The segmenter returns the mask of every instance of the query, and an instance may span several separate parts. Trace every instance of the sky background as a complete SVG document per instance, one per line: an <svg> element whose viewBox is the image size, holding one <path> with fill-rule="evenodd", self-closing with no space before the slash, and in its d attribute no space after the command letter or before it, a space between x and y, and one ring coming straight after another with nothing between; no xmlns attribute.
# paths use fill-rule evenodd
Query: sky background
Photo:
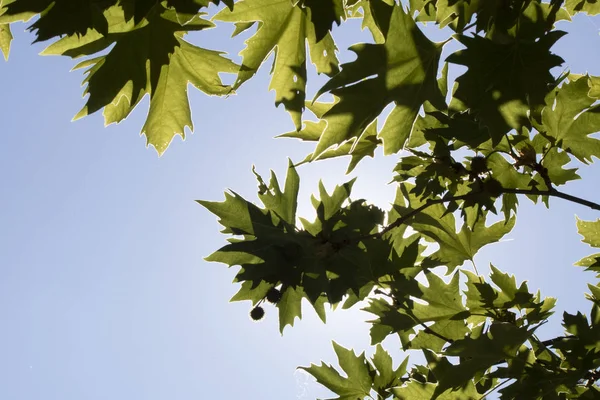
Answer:
<svg viewBox="0 0 600 400"><path fill-rule="evenodd" d="M287 113L273 107L273 93L267 92L269 65L230 99L209 98L190 88L195 130L184 142L177 137L161 159L139 134L148 105L144 101L124 124L104 128L101 113L70 123L83 104L80 71L68 72L75 63L67 58L37 56L45 44L30 45L33 39L23 24L14 26L15 39L9 63L0 63L1 93L0 212L0 398L13 400L198 399L313 399L328 393L295 367L321 361L335 362L331 341L370 353L367 315L357 310L329 312L327 326L306 306L303 319L279 335L275 308L266 308L266 318L260 324L249 320L250 303L227 303L238 288L231 283L236 271L202 259L226 243L214 216L195 203L195 199L222 200L228 187L254 201L257 185L251 170L253 163L265 178L271 168L283 179L288 157L299 162L312 147L275 136L293 128ZM542 331L541 337L560 334L559 318L563 310L590 310L582 295L593 275L571 265L593 251L576 234L575 217L597 219L598 213L553 198L551 211L523 199L516 228L501 243L482 249L476 260L481 273L490 262L542 291L542 295L559 297L556 316ZM555 49L572 72L600 75L600 20L584 16L559 26L574 33L560 40ZM364 197L385 208L393 198L395 187L386 185L398 156L384 157L379 152L377 159L363 161L352 176L359 176L352 198ZM311 217L309 198L321 177L328 188L351 178L344 176L346 160L319 162L302 167L299 215ZM227 26L192 37L194 44L227 51L235 58L243 43L227 40L233 26ZM600 168L593 166L579 170L583 180L569 184L564 191L600 202L598 187ZM362 39L356 20L336 31L340 50ZM395 338L386 340L385 347L399 363L404 356ZM309 96L316 91L322 78L309 85ZM436 41L446 34L427 30ZM343 52L341 58L348 62L349 53Z"/></svg>

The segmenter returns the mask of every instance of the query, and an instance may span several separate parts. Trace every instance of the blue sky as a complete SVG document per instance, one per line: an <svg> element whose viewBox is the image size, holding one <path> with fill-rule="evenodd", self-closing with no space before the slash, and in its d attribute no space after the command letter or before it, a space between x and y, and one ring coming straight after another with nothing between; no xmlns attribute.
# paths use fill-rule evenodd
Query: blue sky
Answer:
<svg viewBox="0 0 600 400"><path fill-rule="evenodd" d="M330 313L328 325L322 324L307 306L303 319L281 337L274 309L267 309L266 320L256 324L249 319L250 304L227 302L237 289L231 282L236 271L202 259L225 243L214 217L195 203L195 199L221 200L224 189L231 188L254 200L257 184L250 169L254 163L264 176L271 168L283 177L289 156L297 162L309 152L311 147L273 136L291 130L292 124L284 111L273 107L273 93L267 92L268 66L230 99L209 98L190 89L195 131L183 143L178 137L160 160L139 135L147 105L145 101L125 123L104 128L101 114L70 122L83 103L80 71L68 72L74 64L70 59L38 56L44 45L29 46L33 36L23 32L25 25L15 25L15 39L10 61L0 65L2 122L0 224L0 398L13 400L196 399L311 399L328 394L295 367L322 360L335 362L330 340L369 353L367 315L355 310ZM548 335L560 333L559 317L563 309L589 311L583 295L592 276L571 265L592 251L578 239L574 216L594 220L598 215L582 207L553 199L551 212L523 200L516 229L501 243L484 249L476 259L481 272L490 261L548 295L560 298L555 319L544 328ZM583 17L561 28L574 31L555 47L572 71L600 75L600 52L591 49L600 47L600 20ZM386 186L395 157L364 161L357 170L356 194L383 206L393 199L394 187ZM308 198L321 177L328 188L344 180L345 161L327 161L301 167L300 215L310 215ZM597 186L600 170L594 166L581 169L583 180L568 185L567 192L600 202ZM224 30L197 36L211 47L237 54L242 44L225 40L232 28L223 26ZM341 49L360 39L355 24L339 31ZM394 338L384 343L399 363L403 357Z"/></svg>

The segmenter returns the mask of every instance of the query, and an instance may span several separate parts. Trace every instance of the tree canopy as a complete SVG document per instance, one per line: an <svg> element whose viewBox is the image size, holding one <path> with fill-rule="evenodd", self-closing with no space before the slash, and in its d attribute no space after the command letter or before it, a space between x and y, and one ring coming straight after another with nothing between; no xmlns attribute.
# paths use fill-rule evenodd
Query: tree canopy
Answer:
<svg viewBox="0 0 600 400"><path fill-rule="evenodd" d="M51 41L42 54L62 55L81 60L74 68L84 69L87 99L77 118L102 110L106 124L123 121L146 95L150 98L148 116L140 131L161 155L175 136L193 128L187 91L189 83L209 96L232 96L272 56L270 91L290 115L292 130L280 136L314 143L314 150L303 160L290 160L285 179L256 175L259 204L230 191L221 202L202 200L198 202L217 217L229 242L206 259L240 269L235 278L240 289L231 300L251 302L250 317L260 321L269 302L277 311L281 333L296 322L308 304L325 323L328 309L360 307L372 314L370 336L375 352L371 358L333 343L340 369L324 364L301 367L340 399L482 399L496 392L503 399L600 399L600 285L592 280L588 287L589 312L562 315L563 335L546 339L538 334L539 327L551 320L556 299L531 291L527 284L491 265L488 276L480 274L472 261L481 247L497 242L514 228L521 198L546 205L558 198L600 211L600 204L570 194L559 187L580 178L576 170L600 157L600 77L562 69L564 60L551 49L565 33L554 25L579 13L600 14L600 4L594 0L415 0L399 2L392 0L80 0L2 0L0 11L0 49L8 59L12 22L29 20L37 41ZM387 211L352 196L353 179L328 189L321 183L311 201L317 217L311 221L297 215L301 164L348 156L348 172L379 148L399 159L389 178L398 193ZM185 35L221 26L234 23L234 36L252 29L238 66L221 51L192 44ZM340 65L334 36L337 26L357 17L373 40L351 46L354 60ZM397 368L380 342L395 334L405 352L421 351L426 361L422 366L405 359ZM600 247L600 221L576 221L578 232L590 247ZM306 96L310 68L328 78L317 92ZM576 265L600 276L600 252L578 261ZM435 43L424 33L423 24L433 24L447 32L447 40ZM231 86L220 80L223 73L237 74ZM461 66L459 77L450 80L449 69ZM443 48L457 49L442 59Z"/></svg>

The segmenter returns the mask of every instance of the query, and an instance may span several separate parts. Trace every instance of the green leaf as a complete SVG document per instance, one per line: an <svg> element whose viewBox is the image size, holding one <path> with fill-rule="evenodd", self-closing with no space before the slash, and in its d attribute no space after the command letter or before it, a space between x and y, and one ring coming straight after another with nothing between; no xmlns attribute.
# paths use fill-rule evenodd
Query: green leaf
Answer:
<svg viewBox="0 0 600 400"><path fill-rule="evenodd" d="M489 140L489 136L484 127L483 129L471 113L465 112L454 113L449 116L438 111L428 113L431 117L436 119L439 123L434 126L428 127L424 129L425 139L435 138L438 135L448 140L455 140L454 148L458 148L466 145L472 148L477 148L483 143Z"/></svg>
<svg viewBox="0 0 600 400"><path fill-rule="evenodd" d="M462 339L470 331L467 327L464 320L468 317L469 313L463 304L459 288L459 274L456 272L448 284L431 272L425 272L428 283L427 287L419 284L422 293L418 298L428 304L415 303L409 313L413 315L419 323L434 322L434 324L428 325L428 329L419 331L416 336L410 343L411 348L431 349L440 352L447 342L445 339L454 340Z"/></svg>
<svg viewBox="0 0 600 400"><path fill-rule="evenodd" d="M365 357L364 353L358 356L351 350L346 349L334 342L333 344L339 364L346 376L342 376L336 369L329 365L323 363L319 366L299 367L315 377L317 381L339 396L331 400L356 400L371 396L372 389L379 395L379 399L389 398L389 389L400 385L405 374L408 361L408 356L394 371L392 359L388 353L378 344L370 363Z"/></svg>
<svg viewBox="0 0 600 400"><path fill-rule="evenodd" d="M110 18L106 11L116 8L121 9L126 21L131 21L135 26L150 19L154 8L165 6L177 13L177 20L182 25L189 23L202 7L208 7L210 3L220 5L221 0L168 0L160 2L153 0L80 0L76 1L66 0L6 0L2 2L6 12L0 19L4 22L26 21L39 13L39 17L28 29L36 32L37 36L36 41L44 41L52 38L65 36L78 38L86 36L91 32L97 32L105 35L109 32ZM234 0L223 1L231 8Z"/></svg>
<svg viewBox="0 0 600 400"><path fill-rule="evenodd" d="M267 213L250 203L234 192L225 194L225 201L219 202L197 201L200 204L219 217L219 223L225 227L222 233L245 234L254 235L256 226L261 226L268 228L273 226L270 218Z"/></svg>
<svg viewBox="0 0 600 400"><path fill-rule="evenodd" d="M221 2L221 0L166 0L166 5L173 9L177 12L179 22L183 25L190 22L199 11L202 8L208 7L212 3L218 6ZM224 3L231 9L233 8L234 0L223 0L222 2Z"/></svg>
<svg viewBox="0 0 600 400"><path fill-rule="evenodd" d="M469 331L464 320L470 315L462 302L462 297L459 290L459 277L456 273L448 284L431 272L426 272L428 287L418 283L412 277L403 285L399 280L392 287L392 295L399 299L405 296L411 296L421 301L417 302L412 299L403 300L402 304L390 304L382 299L372 299L369 304L364 310L378 316L378 320L370 321L373 325L371 331L372 344L378 343L391 333L399 333L404 349L413 348L431 348L439 352L448 341L443 339L455 340L462 339ZM427 328L415 332L413 328L422 328L427 322ZM409 341L408 335L416 333L415 337Z"/></svg>
<svg viewBox="0 0 600 400"><path fill-rule="evenodd" d="M253 306L255 305L266 296L267 292L274 286L266 281L261 282L258 286L254 286L253 282L249 281L246 281L242 283L241 287L237 293L230 299L230 302L251 300Z"/></svg>
<svg viewBox="0 0 600 400"><path fill-rule="evenodd" d="M418 323L410 316L399 307L396 307L388 303L386 300L378 298L370 299L368 307L362 309L379 317L375 320L367 321L372 324L370 333L371 337L371 344L374 345L380 343L389 335L393 333L398 333L404 346L408 344L408 336L414 333L413 329Z"/></svg>
<svg viewBox="0 0 600 400"><path fill-rule="evenodd" d="M468 260L472 260L479 249L488 244L497 242L514 227L515 217L510 218L507 222L502 221L495 223L490 226L485 226L485 218L479 218L471 229L465 222L459 232L456 232L456 225L454 216L441 204L436 204L428 207L410 219L406 223L420 233L439 244L440 248L429 257L442 265L446 265L449 273ZM409 208L397 204L394 206L401 215L405 214L424 205L424 201L416 197L409 191L411 187L407 185L401 185L400 189L409 201Z"/></svg>
<svg viewBox="0 0 600 400"><path fill-rule="evenodd" d="M419 298L428 304L415 303L411 310L418 319L425 322L451 319L461 315L465 315L466 308L463 304L459 288L459 274L455 273L447 285L440 277L431 272L426 272L425 276L428 282L428 286L424 286L419 284L422 294Z"/></svg>
<svg viewBox="0 0 600 400"><path fill-rule="evenodd" d="M556 148L551 148L545 155L541 165L546 168L548 172L548 176L554 185L562 185L572 180L582 179L576 172L577 168L564 169L563 167L571 162L571 159L567 153Z"/></svg>
<svg viewBox="0 0 600 400"><path fill-rule="evenodd" d="M296 221L297 198L299 189L299 176L291 160L289 159L287 175L283 193L281 190L275 173L271 170L271 176L269 186L266 186L259 175L255 173L259 181L266 189L265 193L259 193L259 197L261 201L268 209L276 214L280 218L289 224L295 225Z"/></svg>
<svg viewBox="0 0 600 400"><path fill-rule="evenodd" d="M119 122L128 116L133 109L146 94L150 94L150 106L148 116L141 132L146 135L148 144L153 145L160 155L164 152L176 134L184 136L185 126L193 128L187 93L188 82L208 95L229 94L230 88L222 84L218 73L236 71L236 66L218 52L193 46L181 38L185 30L201 30L214 26L208 21L197 19L183 27L172 20L175 16L173 11L157 9L150 17L150 21L146 26L122 35L107 36L108 42L101 38L102 46L116 40L115 45L108 54L79 64L76 68L89 67L85 81L87 87L85 92L89 97L84 108L76 115L75 120L105 107L104 114L106 123Z"/></svg>
<svg viewBox="0 0 600 400"><path fill-rule="evenodd" d="M553 31L534 42L516 41L501 44L478 36L473 37L459 36L459 40L466 48L450 55L446 61L467 67L468 71L456 79L458 85L450 106L459 110L469 109L476 114L482 125L486 126L494 144L498 144L508 131L529 126L529 110L537 111L544 105L544 99L549 90L549 86L556 81L549 70L562 64L563 60L549 51L558 39L565 34L560 31ZM506 60L516 60L507 66Z"/></svg>
<svg viewBox="0 0 600 400"><path fill-rule="evenodd" d="M501 361L510 360L515 357L519 348L533 333L533 329L519 328L509 323L492 323L488 333L474 337L469 337L453 342L444 352L445 356L461 357L461 363L453 365L446 361L442 363L430 353L426 353L429 362L434 361L433 370L435 375L439 382L434 394L433 399L450 389L455 390L472 383L473 377L486 372L489 368Z"/></svg>
<svg viewBox="0 0 600 400"><path fill-rule="evenodd" d="M492 271L491 278L492 282L498 286L501 290L501 294L507 298L507 299L512 300L516 298L518 293L524 293L528 294L527 285L523 283L519 289L517 286L515 277L502 272L498 269L492 265L489 265ZM529 295L528 297L533 297Z"/></svg>
<svg viewBox="0 0 600 400"><path fill-rule="evenodd" d="M375 149L381 144L381 140L377 138L377 122L375 119L364 131L359 138L353 138L334 148L329 149L317 156L313 153L309 154L300 164L313 161L322 160L349 155L351 159L347 169L346 174L352 172L359 162L364 158L368 156L373 157ZM302 130L286 133L279 136L280 137L298 138L305 141L318 141L320 138L326 126L325 120L318 123L309 121L305 121L305 125Z"/></svg>
<svg viewBox="0 0 600 400"><path fill-rule="evenodd" d="M383 110L389 103L394 102L395 106L378 136L383 140L385 154L395 153L400 150L408 138L420 107L427 100L443 108L444 100L437 83L437 71L442 46L432 42L418 29L410 15L406 14L401 6L393 6L386 41L381 44L357 44L349 49L358 55L356 61L342 65L341 71L327 82L318 92L317 96L328 91L338 100L322 117L327 125L315 149L315 155L319 155L332 146L340 144L347 140L360 137L364 130Z"/></svg>
<svg viewBox="0 0 600 400"><path fill-rule="evenodd" d="M333 343L334 349L338 358L339 365L346 374L346 377L340 375L333 367L323 363L319 366L315 365L308 367L299 367L315 377L319 383L323 385L339 396L330 400L351 400L362 399L370 395L372 383L371 372L371 368L363 353L358 356L351 350L346 349L334 342Z"/></svg>
<svg viewBox="0 0 600 400"><path fill-rule="evenodd" d="M529 330L525 327L520 328L508 323L493 323L490 328L488 333L475 338L469 337L452 343L444 352L446 355L453 356L467 357L477 363L488 364L490 367L494 362L514 357L519 347L533 334L533 330Z"/></svg>
<svg viewBox="0 0 600 400"><path fill-rule="evenodd" d="M383 348L380 344L376 346L376 351L372 359L373 366L376 368L377 374L373 379L373 384L374 388L383 399L388 396L387 389L401 385L402 381L401 379L406 373L406 369L408 362L408 356L404 360L396 370L393 369L393 361L391 356Z"/></svg>
<svg viewBox="0 0 600 400"><path fill-rule="evenodd" d="M430 400L434 399L443 400L480 400L480 395L472 383L463 388L456 391L449 391L439 395L435 392L437 392L438 385L429 382L424 383L412 380L402 387L393 388L391 391L399 400Z"/></svg>
<svg viewBox="0 0 600 400"><path fill-rule="evenodd" d="M10 49L11 44L13 37L10 28L9 24L0 24L0 51L3 53L5 60L8 60Z"/></svg>
<svg viewBox="0 0 600 400"><path fill-rule="evenodd" d="M600 124L600 106L592 106L596 99L589 96L590 88L590 81L588 75L565 83L546 98L546 106L542 114L543 134L554 144L572 154L584 163L591 162L593 156L600 157L600 140L589 136L598 131L598 124Z"/></svg>
<svg viewBox="0 0 600 400"><path fill-rule="evenodd" d="M442 28L448 25L455 31L461 32L470 21L480 6L480 0L439 0L435 1L422 1L419 10L420 12L418 21L435 21ZM435 7L432 6L435 2Z"/></svg>
<svg viewBox="0 0 600 400"><path fill-rule="evenodd" d="M328 33L319 42L316 37L315 26L310 17L310 9L302 8L300 4L295 5L289 0L243 0L236 3L233 10L224 9L215 15L214 20L238 23L246 23L259 22L258 30L246 43L246 48L240 53L243 59L234 88L240 87L244 82L253 77L261 65L268 57L271 52L275 52L275 58L272 70L272 78L269 89L276 92L275 101L276 105L283 104L292 117L297 130L301 129L301 117L304 106L306 85L306 41L311 51L312 62L316 64L318 72L329 74L337 72L338 61L335 54L336 48L332 38Z"/></svg>
<svg viewBox="0 0 600 400"><path fill-rule="evenodd" d="M389 32L391 16L393 11L393 7L395 3L393 0L352 0L355 14L358 14L358 9L362 8L362 29L368 29L370 32L375 42L380 44L385 42ZM350 5L351 1L347 1L347 5Z"/></svg>
<svg viewBox="0 0 600 400"><path fill-rule="evenodd" d="M349 197L353 186L356 179L353 179L342 185L335 187L331 195L328 194L322 182L319 182L319 194L320 198L318 201L313 197L311 200L316 209L322 207L322 217L323 221L331 219L341 208L344 203Z"/></svg>
<svg viewBox="0 0 600 400"><path fill-rule="evenodd" d="M597 99L600 98L600 77L596 76L589 76L589 80L590 90L588 94L588 96L592 97Z"/></svg>
<svg viewBox="0 0 600 400"><path fill-rule="evenodd" d="M43 41L60 36L85 35L90 28L107 34L108 24L103 14L105 9L113 5L116 1L103 2L88 0L71 1L67 0L17 0L15 1L4 1L2 5L7 8L0 18L0 23L13 22L21 20L25 21L37 14L42 14L28 29L36 32L36 41Z"/></svg>
<svg viewBox="0 0 600 400"><path fill-rule="evenodd" d="M280 333L284 334L283 331L287 325L293 326L297 316L300 320L302 316L301 306L301 302L304 296L303 290L299 287L294 288L292 287L287 287L285 291L283 291L282 296L277 305L279 313L279 325Z"/></svg>
<svg viewBox="0 0 600 400"><path fill-rule="evenodd" d="M600 248L600 219L595 221L583 221L576 217L577 223L578 233L583 237L582 241L588 244L593 247Z"/></svg>
<svg viewBox="0 0 600 400"><path fill-rule="evenodd" d="M530 292L525 281L518 286L514 277L502 272L491 264L491 279L496 288L486 282L483 277L474 274L468 271L462 271L467 277L466 305L473 314L481 314L499 321L508 321L515 313L507 310L513 309L521 314L525 313L527 320L529 324L538 323L545 320L551 316L556 299L549 297L540 300L539 292L536 296Z"/></svg>
<svg viewBox="0 0 600 400"><path fill-rule="evenodd" d="M63 37L52 43L42 51L41 55L65 55L74 58L91 55L103 50L112 44L120 35L134 30L142 28L148 25L147 19L137 24L132 19L127 17L127 10L119 6L114 6L106 8L103 13L107 23L107 27L105 33L93 28L88 29L85 34L77 34Z"/></svg>
<svg viewBox="0 0 600 400"><path fill-rule="evenodd" d="M494 153L487 157L487 166L492 172L492 176L501 184L503 188L514 189L528 189L531 178L528 174L521 173L502 156L498 153ZM517 210L518 200L516 194L508 193L504 193L502 196L502 209L505 215L505 219L508 220L512 212Z"/></svg>
<svg viewBox="0 0 600 400"><path fill-rule="evenodd" d="M595 0L565 0L565 6L568 12L573 15L579 12L583 12L589 15L596 15L600 13L600 4Z"/></svg>
<svg viewBox="0 0 600 400"><path fill-rule="evenodd" d="M340 24L342 19L345 19L344 5L342 0L302 0L301 3L306 7L310 8L311 21L314 25L316 42L320 42L331 30L334 22L338 25Z"/></svg>
<svg viewBox="0 0 600 400"><path fill-rule="evenodd" d="M502 0L490 0L488 1L479 1L479 8L477 14L477 31L485 31L487 37L499 42L503 42L513 39L531 41L536 40L552 29L555 22L559 20L570 19L568 12L560 6L562 1L550 1L549 3L538 0L531 1L527 0L519 0L507 6Z"/></svg>

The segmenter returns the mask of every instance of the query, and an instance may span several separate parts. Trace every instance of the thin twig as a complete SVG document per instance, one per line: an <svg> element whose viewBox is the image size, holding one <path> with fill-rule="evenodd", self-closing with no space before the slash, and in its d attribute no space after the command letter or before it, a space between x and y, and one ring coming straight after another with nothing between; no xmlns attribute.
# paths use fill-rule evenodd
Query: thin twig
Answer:
<svg viewBox="0 0 600 400"><path fill-rule="evenodd" d="M465 26L461 31L461 33L463 33L476 26L477 25L477 21L474 22L470 24Z"/></svg>
<svg viewBox="0 0 600 400"><path fill-rule="evenodd" d="M555 346L555 343L561 342L565 340L580 339L576 336L561 336L554 338L539 342L544 346L547 347Z"/></svg>
<svg viewBox="0 0 600 400"><path fill-rule="evenodd" d="M404 215L400 217L391 224L387 226L378 232L358 237L354 240L359 241L366 239L380 238L391 230L400 226L405 223L413 217L430 207L437 204L441 204L454 201L464 200L479 193L477 192L471 192L463 195L426 200L426 203ZM595 210L600 211L600 204L571 195L564 193L552 188L548 190L528 189L520 189L502 188L501 193L504 194L542 195L561 198L568 201L583 205Z"/></svg>
<svg viewBox="0 0 600 400"><path fill-rule="evenodd" d="M424 328L424 332L432 335L448 343L452 343L455 341L454 340L447 338L440 334L436 332L422 322L419 318L414 315L414 313L410 312L410 317L421 326ZM411 310L406 310L409 311Z"/></svg>
<svg viewBox="0 0 600 400"><path fill-rule="evenodd" d="M482 395L479 400L483 400L492 393L503 386L511 380L512 379L508 378L506 380L492 388Z"/></svg>
<svg viewBox="0 0 600 400"><path fill-rule="evenodd" d="M450 197L437 199L430 199L426 201L426 203L417 208L402 216L386 227L380 231L372 234L362 236L357 238L357 240L361 240L373 238L379 238L381 237L391 230L400 226L410 219L431 206L448 202L462 200L466 199L475 194L473 193L469 193L464 195Z"/></svg>
<svg viewBox="0 0 600 400"><path fill-rule="evenodd" d="M582 205L592 208L592 209L600 211L600 204L590 201L571 195L561 192L555 189L546 190L528 189L515 189L503 188L501 193L508 193L530 195L544 195L554 197L556 197Z"/></svg>
<svg viewBox="0 0 600 400"><path fill-rule="evenodd" d="M483 283L483 281L480 275L479 274L479 273L474 260L472 257L471 260L470 260L473 266L474 270L474 271L479 278L481 283Z"/></svg>
<svg viewBox="0 0 600 400"><path fill-rule="evenodd" d="M414 314L410 309L405 308L405 310L411 318L421 326L423 327L425 332L437 337L442 340L449 343L455 342L451 339L447 338L440 334L434 331L418 318ZM387 296L394 300L394 296L381 290L377 289L373 292L376 294L379 294Z"/></svg>

